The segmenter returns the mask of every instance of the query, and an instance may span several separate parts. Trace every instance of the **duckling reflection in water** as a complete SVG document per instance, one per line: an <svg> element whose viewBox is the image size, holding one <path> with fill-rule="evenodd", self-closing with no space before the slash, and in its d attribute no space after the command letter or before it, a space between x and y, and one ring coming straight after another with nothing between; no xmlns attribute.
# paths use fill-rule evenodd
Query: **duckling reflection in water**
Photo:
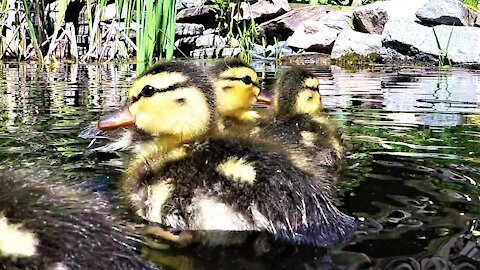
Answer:
<svg viewBox="0 0 480 270"><path fill-rule="evenodd" d="M208 77L197 68L179 63L160 63L149 69L133 83L129 93L130 102L128 107L98 123L99 128L105 130L127 125L135 125L147 132L158 137L154 147L148 151L142 152L128 168L121 186L135 213L147 220L170 228L174 231L203 230L238 231L268 231L278 239L290 242L319 246L330 246L352 233L356 226L354 220L337 209L331 199L329 187L293 164L285 153L276 145L246 137L221 134L217 131L217 109L215 93Z"/></svg>
<svg viewBox="0 0 480 270"><path fill-rule="evenodd" d="M319 90L319 80L312 72L297 66L295 66L283 73L277 81L274 91L274 116L261 124L257 134L255 136L263 138L271 138L276 142L286 147L292 158L301 167L315 173L320 177L325 179L324 175L326 168L331 167L336 168L343 159L345 154L345 143L342 138L341 133L333 122L324 111Z"/></svg>
<svg viewBox="0 0 480 270"><path fill-rule="evenodd" d="M56 180L47 171L7 168L0 168L0 248L0 269L151 269L155 268L140 260L134 250L134 234L130 233L120 221L110 215L107 201L97 194L87 192L77 186L65 184Z"/></svg>
<svg viewBox="0 0 480 270"><path fill-rule="evenodd" d="M239 59L233 58L219 60L207 70L209 78L213 83L217 104L217 111L219 116L217 123L221 131L234 133L241 132L248 132L261 116L256 111L250 110L250 106L256 102L256 99L260 92L258 77L254 69ZM140 153L148 143L155 139L152 135L139 129L134 129L127 127L106 131L101 131L95 126L91 126L82 131L79 136L83 138L93 139L91 144L96 146L92 151L105 152L111 152L127 150L136 153Z"/></svg>

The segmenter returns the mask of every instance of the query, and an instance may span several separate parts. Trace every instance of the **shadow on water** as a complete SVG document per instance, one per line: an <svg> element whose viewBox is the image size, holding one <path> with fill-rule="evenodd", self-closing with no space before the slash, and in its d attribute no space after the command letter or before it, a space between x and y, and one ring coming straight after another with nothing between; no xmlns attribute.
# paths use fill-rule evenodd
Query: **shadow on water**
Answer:
<svg viewBox="0 0 480 270"><path fill-rule="evenodd" d="M187 249L143 249L143 254L149 259L174 269L356 269L360 268L415 269L480 269L480 201L479 183L480 179L480 73L464 70L440 71L417 68L372 67L368 70L351 73L340 68L310 66L321 80L322 98L324 104L343 130L351 145L351 151L337 187L340 209L357 218L361 226L354 238L328 251L324 250L260 242L255 238L243 246L206 248L198 246ZM100 156L86 151L89 142L78 138L78 133L93 121L124 104L128 88L135 76L134 65L61 65L50 70L37 66L3 62L0 66L0 160L21 163L28 168L40 161L69 181L89 180L90 188L107 193L115 200L115 183L120 177L129 156ZM255 67L263 77L264 88L271 89L276 71L274 66L255 63Z"/></svg>

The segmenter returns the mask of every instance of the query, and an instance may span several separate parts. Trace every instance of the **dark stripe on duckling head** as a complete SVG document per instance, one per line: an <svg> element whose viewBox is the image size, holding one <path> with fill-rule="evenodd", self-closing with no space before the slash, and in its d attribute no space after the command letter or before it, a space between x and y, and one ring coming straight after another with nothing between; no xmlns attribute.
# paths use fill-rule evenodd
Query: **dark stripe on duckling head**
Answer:
<svg viewBox="0 0 480 270"><path fill-rule="evenodd" d="M247 85L253 85L257 87L259 87L258 83L254 82L251 77L247 75L248 76L240 77L225 77L221 78L221 79L233 81L241 81Z"/></svg>
<svg viewBox="0 0 480 270"><path fill-rule="evenodd" d="M142 97L150 97L154 95L156 93L160 93L165 92L172 91L176 89L190 86L191 84L187 82L180 82L182 83L177 83L168 87L163 89L159 89L149 85L146 85L139 94L131 99L131 104L135 103L136 102Z"/></svg>

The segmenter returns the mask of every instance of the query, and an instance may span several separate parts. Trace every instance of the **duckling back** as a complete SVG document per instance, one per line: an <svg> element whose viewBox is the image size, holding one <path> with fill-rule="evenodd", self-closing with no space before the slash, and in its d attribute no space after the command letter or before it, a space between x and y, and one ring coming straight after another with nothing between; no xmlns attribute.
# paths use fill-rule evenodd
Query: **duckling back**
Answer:
<svg viewBox="0 0 480 270"><path fill-rule="evenodd" d="M180 155L167 154L160 157L147 157L129 169L130 173L122 184L137 214L150 221L156 222L180 231L191 230L249 231L258 230L267 230L278 239L295 243L317 246L330 246L349 236L356 228L354 220L337 209L330 195L328 184L315 181L313 176L295 166L284 153L278 150L276 146L243 138L219 137L195 144ZM170 159L165 157L171 155Z"/></svg>
<svg viewBox="0 0 480 270"><path fill-rule="evenodd" d="M45 171L28 172L17 169L16 171L1 169L0 180L0 248L0 269L153 269L153 267L141 261L134 250L134 235L126 230L124 224L109 214L108 202L97 194L89 193L75 185L66 185L61 182L51 180L52 175Z"/></svg>

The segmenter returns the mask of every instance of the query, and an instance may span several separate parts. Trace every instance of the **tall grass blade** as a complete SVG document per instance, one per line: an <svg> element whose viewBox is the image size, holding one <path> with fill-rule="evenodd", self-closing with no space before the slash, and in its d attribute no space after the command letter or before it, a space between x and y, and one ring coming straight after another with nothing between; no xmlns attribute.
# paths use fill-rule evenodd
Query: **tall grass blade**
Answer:
<svg viewBox="0 0 480 270"><path fill-rule="evenodd" d="M58 33L64 21L66 9L67 9L69 2L69 0L59 0L58 3L57 9L58 15L54 28L54 32L51 39L48 51L45 57L44 61L49 61L49 59L48 59L51 55L56 46L56 42Z"/></svg>
<svg viewBox="0 0 480 270"><path fill-rule="evenodd" d="M36 50L37 57L39 62L43 63L43 56L38 43L35 31L35 29L32 23L29 7L26 0L23 0L23 3L25 11L25 18L27 22L28 28L28 32L33 45L35 52Z"/></svg>

